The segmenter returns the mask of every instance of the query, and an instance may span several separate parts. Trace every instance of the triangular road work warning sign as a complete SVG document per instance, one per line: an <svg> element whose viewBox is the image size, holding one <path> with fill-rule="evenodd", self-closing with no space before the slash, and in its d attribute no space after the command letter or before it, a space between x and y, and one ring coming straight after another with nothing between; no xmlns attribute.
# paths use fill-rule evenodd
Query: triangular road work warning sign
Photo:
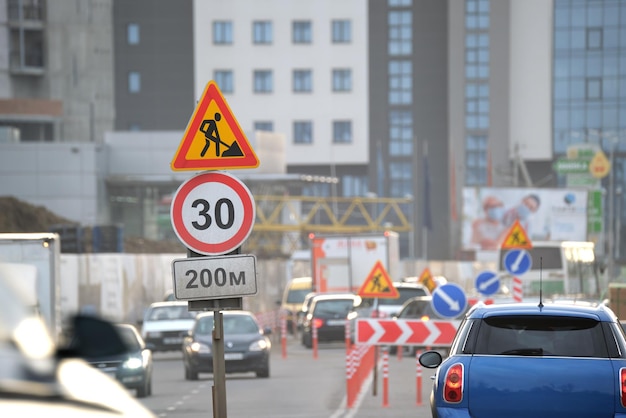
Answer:
<svg viewBox="0 0 626 418"><path fill-rule="evenodd" d="M437 286L437 284L434 279L429 268L427 266L423 271L419 278L419 283L425 286L432 293Z"/></svg>
<svg viewBox="0 0 626 418"><path fill-rule="evenodd" d="M526 232L518 220L516 220L510 229L501 246L502 249L512 249L517 248L530 249L532 248L532 244L526 233Z"/></svg>
<svg viewBox="0 0 626 418"><path fill-rule="evenodd" d="M200 100L197 105L186 129L182 140L171 163L171 169L175 171L192 170L212 170L250 168L258 167L259 161L216 83L212 79L207 85Z"/></svg>
<svg viewBox="0 0 626 418"><path fill-rule="evenodd" d="M374 266L367 278L363 283L358 293L359 296L367 298L385 298L394 299L399 297L399 292L394 286L386 270L380 260L374 265Z"/></svg>

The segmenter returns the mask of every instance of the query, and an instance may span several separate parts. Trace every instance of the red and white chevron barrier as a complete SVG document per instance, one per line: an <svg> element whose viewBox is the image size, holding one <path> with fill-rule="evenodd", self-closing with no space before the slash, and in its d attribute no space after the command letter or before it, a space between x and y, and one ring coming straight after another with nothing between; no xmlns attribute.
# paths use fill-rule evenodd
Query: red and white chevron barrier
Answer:
<svg viewBox="0 0 626 418"><path fill-rule="evenodd" d="M450 346L456 333L460 321L456 320L430 320L426 321L418 320L367 318L361 318L356 320L356 338L355 342L358 344L377 345L404 345L435 346L439 347L446 346Z"/></svg>

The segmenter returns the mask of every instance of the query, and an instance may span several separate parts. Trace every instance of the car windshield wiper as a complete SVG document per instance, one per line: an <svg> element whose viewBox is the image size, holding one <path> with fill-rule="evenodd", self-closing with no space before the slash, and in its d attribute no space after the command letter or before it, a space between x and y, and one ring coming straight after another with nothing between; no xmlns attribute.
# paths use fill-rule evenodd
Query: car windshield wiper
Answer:
<svg viewBox="0 0 626 418"><path fill-rule="evenodd" d="M542 355L543 353L543 349L541 348L516 348L518 349L513 349L504 351L499 354L504 355L516 355L535 356Z"/></svg>

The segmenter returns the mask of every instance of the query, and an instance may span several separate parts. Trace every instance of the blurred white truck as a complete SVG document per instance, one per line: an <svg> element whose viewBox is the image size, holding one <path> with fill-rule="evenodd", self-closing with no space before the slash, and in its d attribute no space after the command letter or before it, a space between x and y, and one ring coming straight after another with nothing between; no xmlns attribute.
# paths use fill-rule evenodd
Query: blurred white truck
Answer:
<svg viewBox="0 0 626 418"><path fill-rule="evenodd" d="M377 262L380 261L388 274L391 281L397 280L399 276L399 244L398 233L387 231L383 233L372 234L338 235L311 235L311 264L314 290L318 292L346 292L357 293L362 285L366 280Z"/></svg>
<svg viewBox="0 0 626 418"><path fill-rule="evenodd" d="M11 277L18 277L22 280L16 284L28 298L29 305L42 316L54 339L58 341L61 331L61 302L60 285L60 236L55 233L0 233L0 263L16 273Z"/></svg>

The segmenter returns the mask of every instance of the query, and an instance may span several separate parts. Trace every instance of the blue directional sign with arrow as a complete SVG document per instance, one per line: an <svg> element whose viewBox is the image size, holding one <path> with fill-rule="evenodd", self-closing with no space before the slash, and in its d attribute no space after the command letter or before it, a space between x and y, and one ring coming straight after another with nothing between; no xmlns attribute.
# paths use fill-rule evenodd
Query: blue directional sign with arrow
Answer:
<svg viewBox="0 0 626 418"><path fill-rule="evenodd" d="M465 310L467 303L467 298L463 290L459 285L452 283L446 283L436 288L432 295L432 306L435 312L440 316L444 318L454 318L463 313Z"/></svg>
<svg viewBox="0 0 626 418"><path fill-rule="evenodd" d="M500 279L496 272L490 271L483 271L476 277L475 282L475 286L478 291L482 294L486 296L494 294L499 290L500 286Z"/></svg>
<svg viewBox="0 0 626 418"><path fill-rule="evenodd" d="M524 249L510 249L505 255L503 261L506 269L511 275L516 276L521 275L527 272L532 266L532 258L529 252Z"/></svg>

